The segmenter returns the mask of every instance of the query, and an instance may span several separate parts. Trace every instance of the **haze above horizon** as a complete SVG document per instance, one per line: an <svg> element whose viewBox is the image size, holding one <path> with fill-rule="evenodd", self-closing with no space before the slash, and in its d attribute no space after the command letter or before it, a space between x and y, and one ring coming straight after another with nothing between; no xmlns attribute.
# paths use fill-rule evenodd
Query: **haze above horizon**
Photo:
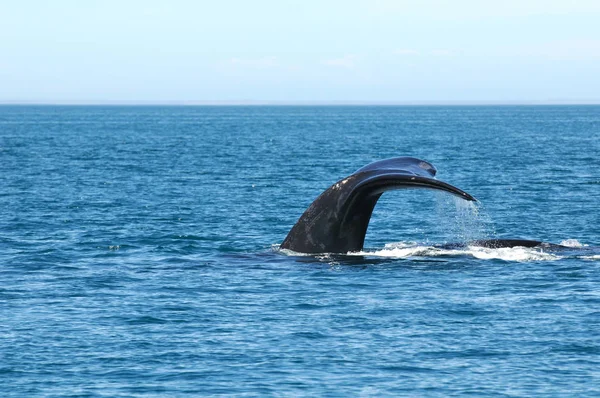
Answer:
<svg viewBox="0 0 600 398"><path fill-rule="evenodd" d="M0 103L199 103L221 104L300 103L392 103L396 104L461 103L600 103L600 2L542 0L496 2L427 0L416 3L405 1L276 1L258 0L251 2L226 0L219 2L180 0L165 2L152 0L119 2L115 0L79 2L73 0L1 2L0 8Z"/></svg>

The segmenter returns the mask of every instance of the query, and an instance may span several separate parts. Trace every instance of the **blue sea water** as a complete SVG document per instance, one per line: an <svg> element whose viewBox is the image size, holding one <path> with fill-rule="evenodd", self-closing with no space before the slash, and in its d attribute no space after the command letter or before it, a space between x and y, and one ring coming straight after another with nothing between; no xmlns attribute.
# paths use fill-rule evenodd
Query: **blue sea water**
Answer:
<svg viewBox="0 0 600 398"><path fill-rule="evenodd" d="M0 117L0 396L41 396L97 397L230 395L239 396L600 396L600 250L600 176L600 106L307 107L1 106ZM375 209L363 253L342 256L303 256L276 249L303 211L326 187L372 161L402 155L424 158L437 166L439 178L473 194L479 201L477 208L464 205L444 194L408 189L385 193ZM479 238L525 238L561 243L573 249L561 252L525 248L440 250L434 244Z"/></svg>

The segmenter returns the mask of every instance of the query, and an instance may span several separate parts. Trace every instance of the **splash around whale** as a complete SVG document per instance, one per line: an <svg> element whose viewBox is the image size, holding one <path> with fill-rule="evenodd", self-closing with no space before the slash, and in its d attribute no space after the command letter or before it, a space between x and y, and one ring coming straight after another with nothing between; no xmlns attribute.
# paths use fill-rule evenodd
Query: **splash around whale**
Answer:
<svg viewBox="0 0 600 398"><path fill-rule="evenodd" d="M321 194L307 209L292 228L279 248L307 254L358 252L362 250L368 225L374 208L383 193L392 190L411 188L427 189L444 191L467 201L476 201L475 197L457 187L436 179L436 168L429 162L411 157L398 157L375 162L361 168L349 176L335 183ZM531 247L560 248L564 246L532 240L510 239L492 239L445 245L443 247L454 248L467 245L491 248Z"/></svg>

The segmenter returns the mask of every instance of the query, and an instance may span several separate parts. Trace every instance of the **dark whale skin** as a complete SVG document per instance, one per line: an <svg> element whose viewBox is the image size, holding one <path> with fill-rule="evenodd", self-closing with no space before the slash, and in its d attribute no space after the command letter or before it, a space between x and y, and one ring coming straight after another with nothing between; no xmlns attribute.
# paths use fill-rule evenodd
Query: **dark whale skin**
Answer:
<svg viewBox="0 0 600 398"><path fill-rule="evenodd" d="M431 189L444 191L468 201L477 201L472 195L448 183L435 179L436 169L430 162L411 157L398 157L375 162L363 167L347 177L337 182L327 189L310 205L290 231L280 247L294 252L311 254L328 253L342 254L362 251L366 233L373 210L380 197L385 191L409 188ZM510 239L491 239L489 240L477 240L465 243L453 243L437 246L444 248L458 248L468 246L476 246L496 249L501 248L519 247L549 249L562 249L567 247L534 240Z"/></svg>
<svg viewBox="0 0 600 398"><path fill-rule="evenodd" d="M431 163L413 157L399 157L371 163L345 178L335 183L321 194L308 208L292 228L280 247L300 253L347 253L362 250L368 225L374 208L382 193L390 190L412 188L442 190L468 201L476 201L474 197L462 190L442 181L435 179L436 169Z"/></svg>

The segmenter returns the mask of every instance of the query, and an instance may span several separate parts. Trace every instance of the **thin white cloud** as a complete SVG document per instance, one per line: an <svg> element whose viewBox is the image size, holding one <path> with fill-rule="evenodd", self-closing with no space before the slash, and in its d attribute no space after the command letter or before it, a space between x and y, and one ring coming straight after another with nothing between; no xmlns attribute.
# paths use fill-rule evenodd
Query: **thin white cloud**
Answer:
<svg viewBox="0 0 600 398"><path fill-rule="evenodd" d="M230 59L229 63L234 66L250 68L259 69L264 69L278 67L279 63L277 57L273 56L265 56L267 57L253 58L239 58L235 57Z"/></svg>
<svg viewBox="0 0 600 398"><path fill-rule="evenodd" d="M411 49L397 49L393 51L393 54L398 55L419 55L419 53L417 50Z"/></svg>
<svg viewBox="0 0 600 398"><path fill-rule="evenodd" d="M392 51L392 54L396 55L405 56L451 56L456 55L456 51L448 49L442 49L426 50L420 51L413 49L397 49Z"/></svg>
<svg viewBox="0 0 600 398"><path fill-rule="evenodd" d="M435 49L437 50L433 50L428 54L435 56L450 56L455 55L455 52L451 50L447 49Z"/></svg>
<svg viewBox="0 0 600 398"><path fill-rule="evenodd" d="M408 18L418 18L452 20L464 20L484 18L500 18L523 17L535 15L556 15L600 13L600 3L596 0L577 0L573 1L557 0L514 0L492 1L470 0L422 0L413 2L394 0L369 0L366 4L368 11L377 15L399 14Z"/></svg>
<svg viewBox="0 0 600 398"><path fill-rule="evenodd" d="M600 58L600 40L595 40L583 39L581 40L562 40L553 42L540 46L536 49L531 49L529 53L536 55L549 58L560 59L581 59Z"/></svg>
<svg viewBox="0 0 600 398"><path fill-rule="evenodd" d="M594 39L570 39L568 40L560 40L550 41L533 45L516 45L497 48L492 52L486 53L488 55L508 57L531 58L542 58L556 60L597 60L600 56L600 40Z"/></svg>
<svg viewBox="0 0 600 398"><path fill-rule="evenodd" d="M336 67L346 68L350 69L355 67L355 64L358 57L355 55L350 54L342 57L338 58L329 59L322 61L322 64L327 66Z"/></svg>

